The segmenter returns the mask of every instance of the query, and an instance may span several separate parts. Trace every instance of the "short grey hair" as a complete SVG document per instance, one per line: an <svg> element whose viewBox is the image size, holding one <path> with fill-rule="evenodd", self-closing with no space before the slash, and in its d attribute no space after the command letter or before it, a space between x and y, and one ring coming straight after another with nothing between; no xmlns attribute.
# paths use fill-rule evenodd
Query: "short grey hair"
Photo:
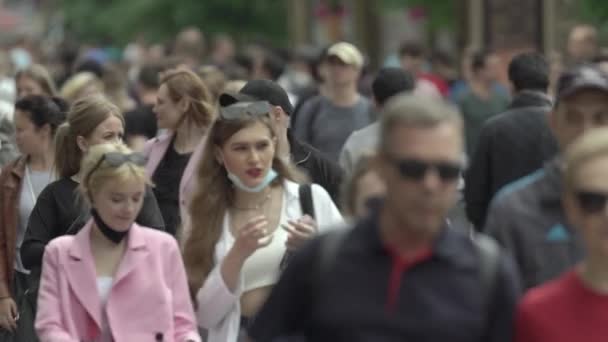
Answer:
<svg viewBox="0 0 608 342"><path fill-rule="evenodd" d="M456 126L463 132L463 120L459 112L451 106L439 99L434 99L418 95L404 93L391 98L385 106L381 116L381 129L379 145L380 151L386 151L389 136L394 126L398 124L412 127L431 128L444 123L450 123Z"/></svg>

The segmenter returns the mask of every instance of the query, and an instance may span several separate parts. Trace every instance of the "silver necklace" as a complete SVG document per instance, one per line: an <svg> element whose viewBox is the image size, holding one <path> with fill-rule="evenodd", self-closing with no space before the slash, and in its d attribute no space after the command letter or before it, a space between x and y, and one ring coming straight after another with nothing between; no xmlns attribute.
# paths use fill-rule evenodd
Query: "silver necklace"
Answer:
<svg viewBox="0 0 608 342"><path fill-rule="evenodd" d="M241 207L234 205L232 205L233 208L240 211L249 211L258 210L262 208L268 201L271 197L272 191L270 190L267 195L265 195L263 199L254 206L250 207Z"/></svg>

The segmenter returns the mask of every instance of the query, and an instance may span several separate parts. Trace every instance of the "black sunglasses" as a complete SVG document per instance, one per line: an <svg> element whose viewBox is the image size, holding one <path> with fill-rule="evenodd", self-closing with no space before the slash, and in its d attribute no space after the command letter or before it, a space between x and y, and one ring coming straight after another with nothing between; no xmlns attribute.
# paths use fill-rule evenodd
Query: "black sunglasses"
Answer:
<svg viewBox="0 0 608 342"><path fill-rule="evenodd" d="M238 102L231 105L225 107L221 107L219 113L221 119L228 120L236 120L244 118L248 116L254 116L252 117L267 115L271 112L272 108L270 104L266 101L258 101L254 102Z"/></svg>
<svg viewBox="0 0 608 342"><path fill-rule="evenodd" d="M455 181L459 178L462 172L462 166L460 163L443 161L445 162L427 162L415 159L402 159L392 158L391 161L397 168L403 178L407 178L418 181L422 180L431 169L436 171L438 174L440 179L445 182Z"/></svg>
<svg viewBox="0 0 608 342"><path fill-rule="evenodd" d="M582 210L588 214L595 214L601 212L605 209L608 202L608 193L597 192L593 191L580 190L575 193L579 206Z"/></svg>
<svg viewBox="0 0 608 342"><path fill-rule="evenodd" d="M100 166L104 161L112 168L116 168L122 165L127 162L133 163L138 166L146 166L147 158L143 154L136 152L129 154L125 154L118 152L108 152L103 155L83 180L86 185L91 176Z"/></svg>

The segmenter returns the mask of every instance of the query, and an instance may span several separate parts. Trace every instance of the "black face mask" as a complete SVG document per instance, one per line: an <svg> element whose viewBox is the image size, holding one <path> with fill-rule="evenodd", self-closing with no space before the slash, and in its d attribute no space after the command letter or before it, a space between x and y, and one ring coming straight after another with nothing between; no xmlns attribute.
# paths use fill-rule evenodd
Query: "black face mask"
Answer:
<svg viewBox="0 0 608 342"><path fill-rule="evenodd" d="M123 231L117 231L110 227L102 220L97 211L93 208L91 212L94 221L101 232L105 237L116 244L120 243L125 237L128 234L129 230Z"/></svg>

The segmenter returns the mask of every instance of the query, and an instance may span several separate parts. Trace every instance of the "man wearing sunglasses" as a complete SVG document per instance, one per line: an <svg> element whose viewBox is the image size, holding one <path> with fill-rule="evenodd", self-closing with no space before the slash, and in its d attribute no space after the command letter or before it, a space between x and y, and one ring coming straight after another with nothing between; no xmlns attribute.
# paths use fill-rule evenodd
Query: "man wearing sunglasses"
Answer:
<svg viewBox="0 0 608 342"><path fill-rule="evenodd" d="M254 322L249 334L257 341L271 341L276 337L304 335L309 341L417 341L486 342L511 341L514 308L518 295L518 282L513 263L496 249L492 274L494 284L489 291L484 285L485 255L465 230L450 226L446 221L447 212L456 202L458 181L463 165L463 122L459 114L445 104L412 95L398 95L389 101L383 110L376 163L378 172L388 186L385 200L366 218L355 224L352 229L327 235L302 248L294 257ZM328 246L332 247L331 258L327 257Z"/></svg>
<svg viewBox="0 0 608 342"><path fill-rule="evenodd" d="M559 155L556 159L546 164L544 168L505 187L496 195L490 207L484 229L512 253L517 262L524 286L528 288L536 286L556 277L579 261L583 255L578 235L570 226L564 215L561 198L562 194L562 163ZM558 143L560 152L564 151L574 140L590 129L608 125L608 77L594 66L584 65L570 70L562 74L558 80L556 104L549 116L549 124Z"/></svg>

